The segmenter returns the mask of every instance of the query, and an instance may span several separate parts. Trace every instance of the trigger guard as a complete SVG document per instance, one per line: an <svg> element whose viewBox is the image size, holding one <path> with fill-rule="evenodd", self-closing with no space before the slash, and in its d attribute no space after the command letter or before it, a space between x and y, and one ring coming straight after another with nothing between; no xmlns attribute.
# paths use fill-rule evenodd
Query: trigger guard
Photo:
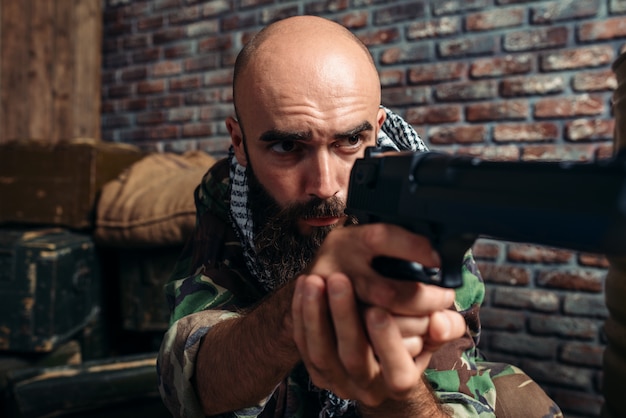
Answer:
<svg viewBox="0 0 626 418"><path fill-rule="evenodd" d="M395 280L420 282L428 284L440 284L441 280L440 278L439 269L425 267L420 263L396 258L380 256L373 259L372 264L372 268L382 275Z"/></svg>

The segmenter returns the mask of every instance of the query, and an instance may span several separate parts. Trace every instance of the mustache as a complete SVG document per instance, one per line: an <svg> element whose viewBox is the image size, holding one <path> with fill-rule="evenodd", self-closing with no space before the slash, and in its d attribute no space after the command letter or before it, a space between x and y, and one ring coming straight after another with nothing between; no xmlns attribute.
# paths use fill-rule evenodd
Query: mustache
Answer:
<svg viewBox="0 0 626 418"><path fill-rule="evenodd" d="M341 217L345 215L346 204L343 200L335 196L326 199L322 199L315 197L306 202L298 203L293 203L282 209L279 212L276 216L276 218L293 219L325 217Z"/></svg>

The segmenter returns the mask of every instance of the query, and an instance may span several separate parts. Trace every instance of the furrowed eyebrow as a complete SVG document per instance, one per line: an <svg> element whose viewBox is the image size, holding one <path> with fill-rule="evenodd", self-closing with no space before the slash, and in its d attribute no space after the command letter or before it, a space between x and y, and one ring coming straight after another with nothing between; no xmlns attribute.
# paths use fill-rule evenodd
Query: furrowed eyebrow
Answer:
<svg viewBox="0 0 626 418"><path fill-rule="evenodd" d="M357 126L345 132L335 134L334 137L336 139L342 139L349 138L362 132L368 131L372 131L373 127L368 121L364 121L364 122Z"/></svg>
<svg viewBox="0 0 626 418"><path fill-rule="evenodd" d="M276 129L272 129L263 133L259 138L260 141L265 142L272 142L295 141L306 141L311 139L312 135L310 132L293 132L283 131Z"/></svg>

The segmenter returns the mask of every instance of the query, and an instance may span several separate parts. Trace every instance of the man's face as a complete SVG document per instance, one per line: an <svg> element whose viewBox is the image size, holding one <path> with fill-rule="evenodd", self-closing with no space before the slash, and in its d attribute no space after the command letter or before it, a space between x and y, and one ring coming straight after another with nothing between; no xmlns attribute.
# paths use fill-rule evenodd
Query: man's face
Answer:
<svg viewBox="0 0 626 418"><path fill-rule="evenodd" d="M299 54L297 63L292 60L276 63L281 54L275 55L267 62L260 58L242 77L236 95L238 114L241 123L229 118L227 122L237 159L254 174L252 188L261 193L252 192L251 199L255 220L259 228L270 222L267 215L270 205L262 196L263 192L278 207L268 216L274 220L272 227L278 236L298 238L298 241L283 240L278 249L284 253L295 251L293 246L318 247L330 228L342 224L350 173L355 160L363 156L365 148L374 145L380 127L384 121L385 113L379 108L380 92L377 75L363 56L362 51L356 51L355 56L348 54L324 54L323 59L314 59L313 55ZM277 245L274 239L264 240L260 229L255 237L257 248Z"/></svg>

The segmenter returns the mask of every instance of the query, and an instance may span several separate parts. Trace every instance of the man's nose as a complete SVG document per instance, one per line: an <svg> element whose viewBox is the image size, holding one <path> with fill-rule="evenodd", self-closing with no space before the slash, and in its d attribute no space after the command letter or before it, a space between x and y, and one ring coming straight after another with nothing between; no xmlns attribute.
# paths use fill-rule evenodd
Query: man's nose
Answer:
<svg viewBox="0 0 626 418"><path fill-rule="evenodd" d="M340 175L340 169L337 161L333 161L333 156L325 152L321 152L310 158L309 164L307 164L305 176L306 180L305 192L312 197L317 197L321 199L327 199L339 193L340 187L338 176Z"/></svg>

